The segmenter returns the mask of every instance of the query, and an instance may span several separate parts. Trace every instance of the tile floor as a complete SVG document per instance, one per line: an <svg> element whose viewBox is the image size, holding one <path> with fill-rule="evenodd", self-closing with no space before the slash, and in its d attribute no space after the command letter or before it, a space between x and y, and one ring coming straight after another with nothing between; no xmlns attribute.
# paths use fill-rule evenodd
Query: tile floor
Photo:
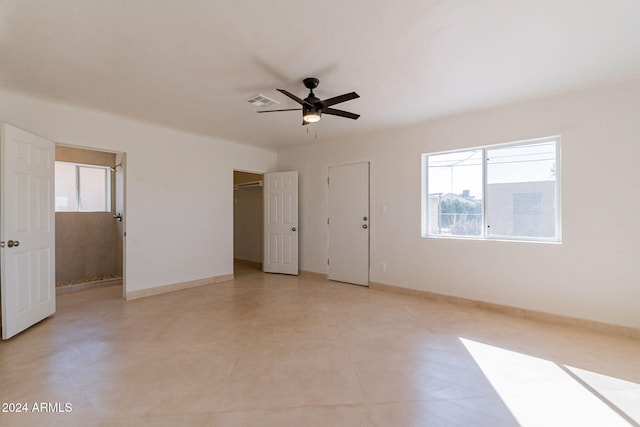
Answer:
<svg viewBox="0 0 640 427"><path fill-rule="evenodd" d="M28 413L0 413L0 425L50 426L139 425L180 426L560 426L638 426L640 422L640 341L506 316L480 310L312 278L264 274L239 265L234 281L126 302L121 300L121 287L111 287L58 296L58 314L0 345L0 400L7 411L10 403L27 404ZM33 405L47 404L50 412L34 412ZM72 411L63 412L68 402Z"/></svg>

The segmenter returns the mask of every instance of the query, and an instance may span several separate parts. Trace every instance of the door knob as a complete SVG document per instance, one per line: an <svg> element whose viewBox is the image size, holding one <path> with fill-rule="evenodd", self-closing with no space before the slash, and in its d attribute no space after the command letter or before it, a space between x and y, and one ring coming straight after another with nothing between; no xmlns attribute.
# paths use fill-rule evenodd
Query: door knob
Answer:
<svg viewBox="0 0 640 427"><path fill-rule="evenodd" d="M296 232L294 231L296 231L296 227L292 227L291 230L292 231Z"/></svg>
<svg viewBox="0 0 640 427"><path fill-rule="evenodd" d="M19 241L16 241L10 240L7 242L7 246L10 248L19 246Z"/></svg>
<svg viewBox="0 0 640 427"><path fill-rule="evenodd" d="M363 224L362 227L363 229L367 229L368 227L368 225L367 224Z"/></svg>

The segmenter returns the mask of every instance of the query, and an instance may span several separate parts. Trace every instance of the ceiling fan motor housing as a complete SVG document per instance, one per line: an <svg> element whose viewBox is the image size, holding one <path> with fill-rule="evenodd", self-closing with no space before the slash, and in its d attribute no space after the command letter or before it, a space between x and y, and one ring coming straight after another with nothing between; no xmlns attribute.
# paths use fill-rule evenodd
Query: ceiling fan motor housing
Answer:
<svg viewBox="0 0 640 427"><path fill-rule="evenodd" d="M305 87L311 90L316 88L319 84L319 79L313 77L310 77L303 79L303 82L305 86Z"/></svg>

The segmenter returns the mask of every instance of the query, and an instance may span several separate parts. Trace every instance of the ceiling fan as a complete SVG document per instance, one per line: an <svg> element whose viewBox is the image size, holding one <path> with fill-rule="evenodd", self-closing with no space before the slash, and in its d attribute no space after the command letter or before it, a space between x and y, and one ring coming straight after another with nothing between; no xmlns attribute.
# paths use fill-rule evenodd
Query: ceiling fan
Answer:
<svg viewBox="0 0 640 427"><path fill-rule="evenodd" d="M258 113L263 113L287 111L297 111L302 110L303 114L303 120L302 125L307 125L310 123L318 122L323 114L333 115L357 120L361 115L337 109L329 108L333 105L355 99L360 97L356 92L352 92L323 100L316 97L313 91L319 84L319 79L312 77L303 79L304 86L310 90L309 94L304 100L291 93L283 89L277 89L277 90L298 103L301 104L302 108L272 110L258 111Z"/></svg>

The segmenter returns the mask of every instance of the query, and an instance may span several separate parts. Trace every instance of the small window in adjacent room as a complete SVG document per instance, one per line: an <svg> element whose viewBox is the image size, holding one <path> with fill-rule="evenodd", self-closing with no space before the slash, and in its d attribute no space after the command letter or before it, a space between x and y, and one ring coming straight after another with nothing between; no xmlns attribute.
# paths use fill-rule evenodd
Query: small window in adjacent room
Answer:
<svg viewBox="0 0 640 427"><path fill-rule="evenodd" d="M55 162L55 211L60 212L110 212L110 167L61 162Z"/></svg>
<svg viewBox="0 0 640 427"><path fill-rule="evenodd" d="M441 153L423 154L422 237L461 237L487 239L560 242L559 165L560 140L559 136L528 141Z"/></svg>

